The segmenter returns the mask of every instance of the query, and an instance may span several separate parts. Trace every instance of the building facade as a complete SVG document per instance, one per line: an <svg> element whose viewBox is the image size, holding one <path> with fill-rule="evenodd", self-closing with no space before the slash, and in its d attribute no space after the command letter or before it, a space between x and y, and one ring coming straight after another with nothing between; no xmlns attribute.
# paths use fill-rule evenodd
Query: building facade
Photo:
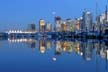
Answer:
<svg viewBox="0 0 108 72"><path fill-rule="evenodd" d="M66 19L67 31L74 32L75 30L75 20L70 19Z"/></svg>
<svg viewBox="0 0 108 72"><path fill-rule="evenodd" d="M52 31L52 27L51 23L46 23L46 28L45 26L46 32L51 32Z"/></svg>
<svg viewBox="0 0 108 72"><path fill-rule="evenodd" d="M82 31L87 32L94 30L93 29L93 27L92 16L91 12L85 11L84 10L83 14L82 18L83 17L82 25L81 29L82 27Z"/></svg>
<svg viewBox="0 0 108 72"><path fill-rule="evenodd" d="M56 26L55 24L55 30L58 32L62 31L61 30L61 26L62 22L61 17L57 16L56 18L55 16L55 22Z"/></svg>
<svg viewBox="0 0 108 72"><path fill-rule="evenodd" d="M40 19L39 22L39 32L44 32L45 30L45 21L42 19Z"/></svg>

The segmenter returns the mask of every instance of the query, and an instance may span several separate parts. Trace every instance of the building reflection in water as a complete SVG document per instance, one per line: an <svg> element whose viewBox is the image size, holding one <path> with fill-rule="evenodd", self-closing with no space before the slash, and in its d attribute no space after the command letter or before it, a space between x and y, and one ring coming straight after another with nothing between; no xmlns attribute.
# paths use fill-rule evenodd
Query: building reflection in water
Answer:
<svg viewBox="0 0 108 72"><path fill-rule="evenodd" d="M61 42L60 41L56 41L56 46L55 49L56 47L55 52L56 55L60 55L62 51Z"/></svg>
<svg viewBox="0 0 108 72"><path fill-rule="evenodd" d="M35 50L36 46L36 40L32 39L23 38L21 39L9 39L7 40L11 43L26 43L30 49L31 47L33 51Z"/></svg>
<svg viewBox="0 0 108 72"><path fill-rule="evenodd" d="M38 48L40 49L38 49L41 54L47 53L45 52L47 51L51 51L52 49L55 54L55 56L58 55L60 55L64 52L70 54L72 54L72 52L75 52L76 54L81 56L85 61L89 61L92 60L93 52L94 51L96 52L96 56L100 56L98 57L105 59L107 62L108 58L108 46L107 42L95 40L91 40L79 41L78 40L72 41L66 41L60 40L62 41L57 41L42 39L38 40L30 39L8 39L9 42L13 43L22 42L20 43L25 43L31 48L34 50L35 49L37 45L36 46L37 41L39 43L39 47ZM52 59L56 61L56 59L55 57Z"/></svg>
<svg viewBox="0 0 108 72"><path fill-rule="evenodd" d="M45 53L46 49L45 40L40 40L39 43L39 47L40 53Z"/></svg>

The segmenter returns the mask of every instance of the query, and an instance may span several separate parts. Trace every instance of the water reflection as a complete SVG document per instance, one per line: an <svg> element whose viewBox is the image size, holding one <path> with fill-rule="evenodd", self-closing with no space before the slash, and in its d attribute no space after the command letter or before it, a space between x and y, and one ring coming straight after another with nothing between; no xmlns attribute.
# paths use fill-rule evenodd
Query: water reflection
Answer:
<svg viewBox="0 0 108 72"><path fill-rule="evenodd" d="M53 50L55 57L57 54L58 56L63 54L61 53L73 54L71 53L76 53L76 55L80 55L83 59L83 60L87 61L91 61L93 57L94 54L92 53L95 52L95 55L100 57L101 58L106 60L107 62L108 58L108 46L107 41L97 40L58 40L46 39L42 38L38 40L36 39L9 39L7 40L11 43L26 43L28 47L32 48L34 50L36 47L40 49L38 49L40 53L40 54L44 54L48 52L48 51L52 51ZM54 61L56 61L56 58L53 58Z"/></svg>
<svg viewBox="0 0 108 72"><path fill-rule="evenodd" d="M72 71L77 72L107 72L108 68L107 66L108 64L108 41L104 40L97 40L79 39L52 39L40 38L36 39L30 38L9 38L7 39L1 39L0 42L0 58L1 56L0 63L0 67L4 68L4 70L8 69L8 67L10 67L12 71L14 69L13 68L17 70L21 69L25 70L24 72L28 71L29 70L33 70L39 72L48 72L55 71L53 72L59 71L64 72L68 72ZM6 71L2 71L0 72L4 72ZM15 71L13 71L13 72L17 72ZM17 69L16 67L17 65ZM6 64L8 65L5 65ZM10 66L11 65L13 66Z"/></svg>

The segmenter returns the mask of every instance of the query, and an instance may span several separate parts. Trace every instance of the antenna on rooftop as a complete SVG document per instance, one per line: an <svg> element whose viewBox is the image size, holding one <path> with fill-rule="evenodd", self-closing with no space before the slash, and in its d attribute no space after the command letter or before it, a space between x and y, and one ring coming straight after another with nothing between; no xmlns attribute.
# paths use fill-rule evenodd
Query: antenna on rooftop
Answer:
<svg viewBox="0 0 108 72"><path fill-rule="evenodd" d="M107 6L106 4L105 16L106 24L107 22Z"/></svg>

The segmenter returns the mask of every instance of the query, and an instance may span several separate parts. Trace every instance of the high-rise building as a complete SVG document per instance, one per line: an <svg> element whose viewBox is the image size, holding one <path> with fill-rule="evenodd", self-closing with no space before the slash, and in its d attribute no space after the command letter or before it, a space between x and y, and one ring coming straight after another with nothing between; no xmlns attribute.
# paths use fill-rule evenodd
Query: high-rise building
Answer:
<svg viewBox="0 0 108 72"><path fill-rule="evenodd" d="M83 17L80 17L78 23L79 21L79 30L82 31L84 30L82 30L83 28Z"/></svg>
<svg viewBox="0 0 108 72"><path fill-rule="evenodd" d="M61 26L62 22L61 17L57 16L56 18L55 16L55 20L56 26L55 27L57 28L55 28L57 32L61 31Z"/></svg>
<svg viewBox="0 0 108 72"><path fill-rule="evenodd" d="M82 17L78 18L77 18L75 22L75 29L76 33L79 32L83 31L82 30L82 25L83 27L82 22Z"/></svg>
<svg viewBox="0 0 108 72"><path fill-rule="evenodd" d="M104 31L105 29L108 29L108 25L107 26L108 18L106 18L106 13L104 13L98 16L97 16L96 22L97 22L97 29L101 31ZM108 14L107 17L108 17ZM106 20L107 19L107 20Z"/></svg>
<svg viewBox="0 0 108 72"><path fill-rule="evenodd" d="M27 31L28 30L29 31L33 31L31 32L36 31L36 27L34 23L33 24L29 24L28 27Z"/></svg>
<svg viewBox="0 0 108 72"><path fill-rule="evenodd" d="M85 11L84 10L83 14L82 18L83 16L82 27L83 25L82 29L83 31L88 32L93 30L92 15L91 12Z"/></svg>
<svg viewBox="0 0 108 72"><path fill-rule="evenodd" d="M74 32L75 28L75 21L71 19L66 19L67 31L71 31Z"/></svg>
<svg viewBox="0 0 108 72"><path fill-rule="evenodd" d="M97 15L96 20L95 29L93 30L99 31L97 32L104 31L105 27L104 28L105 20L105 14L103 14L98 16Z"/></svg>
<svg viewBox="0 0 108 72"><path fill-rule="evenodd" d="M66 32L67 31L67 27L66 22L63 22L61 25L61 30L62 32Z"/></svg>
<svg viewBox="0 0 108 72"><path fill-rule="evenodd" d="M47 33L48 32L51 32L52 31L52 27L51 23L47 23L45 28L46 28Z"/></svg>
<svg viewBox="0 0 108 72"><path fill-rule="evenodd" d="M96 22L94 26L94 31L99 31L100 29L100 16L97 16L96 18Z"/></svg>
<svg viewBox="0 0 108 72"><path fill-rule="evenodd" d="M44 32L45 30L45 21L42 19L40 19L39 24L39 32Z"/></svg>

